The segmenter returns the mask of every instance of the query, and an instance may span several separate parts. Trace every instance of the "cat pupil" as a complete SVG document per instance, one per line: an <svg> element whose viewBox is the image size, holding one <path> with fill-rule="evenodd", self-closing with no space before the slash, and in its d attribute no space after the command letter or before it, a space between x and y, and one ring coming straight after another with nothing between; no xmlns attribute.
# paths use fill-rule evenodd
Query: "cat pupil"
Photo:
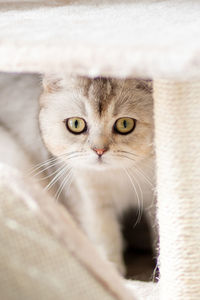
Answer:
<svg viewBox="0 0 200 300"><path fill-rule="evenodd" d="M79 127L78 126L78 121L76 119L75 124L75 128Z"/></svg>
<svg viewBox="0 0 200 300"><path fill-rule="evenodd" d="M123 122L124 128L128 127L127 126L127 121L125 119Z"/></svg>

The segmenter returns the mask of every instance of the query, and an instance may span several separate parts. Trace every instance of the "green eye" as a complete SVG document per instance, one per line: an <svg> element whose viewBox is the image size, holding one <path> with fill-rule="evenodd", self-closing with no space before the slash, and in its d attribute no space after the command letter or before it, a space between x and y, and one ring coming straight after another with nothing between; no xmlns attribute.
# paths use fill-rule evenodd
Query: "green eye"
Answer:
<svg viewBox="0 0 200 300"><path fill-rule="evenodd" d="M127 134L131 133L134 129L136 124L136 120L132 118L126 117L122 118L120 118L116 121L114 125L114 129L117 133L122 134Z"/></svg>
<svg viewBox="0 0 200 300"><path fill-rule="evenodd" d="M86 123L84 119L76 117L71 117L73 118L68 118L66 121L66 126L69 131L75 134L79 134L83 132L87 129Z"/></svg>

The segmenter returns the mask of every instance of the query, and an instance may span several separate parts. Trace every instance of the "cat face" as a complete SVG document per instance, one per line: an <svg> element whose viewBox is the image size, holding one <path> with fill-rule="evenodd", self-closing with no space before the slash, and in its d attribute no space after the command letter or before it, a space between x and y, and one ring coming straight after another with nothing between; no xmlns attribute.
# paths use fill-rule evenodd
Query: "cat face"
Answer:
<svg viewBox="0 0 200 300"><path fill-rule="evenodd" d="M40 127L45 144L51 153L72 166L80 168L95 168L99 169L110 168L118 168L129 167L151 156L152 156L152 138L153 134L152 103L151 82L140 80L129 79L123 80L118 79L100 78L92 79L80 77L65 77L58 79L49 76L44 79L44 91L40 99Z"/></svg>

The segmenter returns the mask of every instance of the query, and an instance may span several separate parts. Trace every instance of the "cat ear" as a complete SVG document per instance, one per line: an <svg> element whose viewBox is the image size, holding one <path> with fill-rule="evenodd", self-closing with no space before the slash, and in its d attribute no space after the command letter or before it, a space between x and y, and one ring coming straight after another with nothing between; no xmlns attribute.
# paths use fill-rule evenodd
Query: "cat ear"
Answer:
<svg viewBox="0 0 200 300"><path fill-rule="evenodd" d="M51 74L45 74L43 78L43 88L45 92L49 93L53 93L61 89L62 85L61 82L62 84L62 79L55 75Z"/></svg>
<svg viewBox="0 0 200 300"><path fill-rule="evenodd" d="M136 83L136 89L137 89L151 93L153 88L152 80L137 80Z"/></svg>
<svg viewBox="0 0 200 300"><path fill-rule="evenodd" d="M153 88L153 81L151 80L147 80L146 82L150 92L152 92Z"/></svg>

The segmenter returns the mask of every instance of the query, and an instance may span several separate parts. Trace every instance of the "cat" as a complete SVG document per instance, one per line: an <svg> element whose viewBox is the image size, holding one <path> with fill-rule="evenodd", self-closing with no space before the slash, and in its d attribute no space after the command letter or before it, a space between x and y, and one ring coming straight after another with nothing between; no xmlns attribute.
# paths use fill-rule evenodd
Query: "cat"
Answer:
<svg viewBox="0 0 200 300"><path fill-rule="evenodd" d="M150 184L154 185L153 179L154 157L152 141L153 137L152 96L152 82L143 80L100 78L91 79L82 77L66 76L44 76L44 90L42 91L40 75L32 74L0 74L0 79L0 134L0 160L26 173L29 168L37 163L41 163L42 170L48 173L50 183L41 179L41 184L49 188L55 185L57 192L57 197L69 210L77 222L103 255L116 265L118 270L124 274L124 264L122 258L123 241L120 230L120 220L124 212L131 207L139 207L143 205L149 219L155 223L154 216L153 190ZM75 125L77 120L84 131L75 134L70 131L70 127ZM40 119L41 135L37 122L40 109ZM42 92L39 109L37 100ZM36 173L41 173L41 169L36 166ZM53 156L48 155L50 150ZM43 138L46 148L42 143Z"/></svg>
<svg viewBox="0 0 200 300"><path fill-rule="evenodd" d="M60 181L60 187L57 194L57 198L61 197L61 200L71 213L76 221L101 254L113 264L121 274L125 274L125 269L122 256L123 242L120 226L120 220L124 212L132 207L138 208L139 212L144 208L150 221L154 224L154 160L153 137L153 111L152 82L147 80L129 79L119 79L98 77L93 79L79 76L67 76L45 75L43 81L43 90L39 101L40 105L39 122L42 138L48 150L54 157L49 162L55 169L55 176L47 187L50 188L56 181Z"/></svg>

